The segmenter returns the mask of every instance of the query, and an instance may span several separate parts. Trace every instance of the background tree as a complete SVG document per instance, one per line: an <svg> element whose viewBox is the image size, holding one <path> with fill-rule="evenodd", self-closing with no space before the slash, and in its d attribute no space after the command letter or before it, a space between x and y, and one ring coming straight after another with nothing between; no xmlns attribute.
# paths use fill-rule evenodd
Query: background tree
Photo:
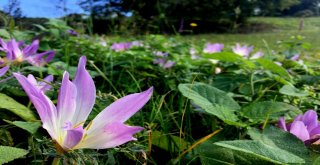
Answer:
<svg viewBox="0 0 320 165"><path fill-rule="evenodd" d="M18 0L9 0L8 3L4 9L4 12L9 15L15 18L21 18L22 16L22 12L20 6L20 1Z"/></svg>
<svg viewBox="0 0 320 165"><path fill-rule="evenodd" d="M293 5L297 5L301 3L301 0L257 0L255 5L259 12L258 14L262 16L280 16L284 14L282 13L286 10L290 9Z"/></svg>
<svg viewBox="0 0 320 165"><path fill-rule="evenodd" d="M188 26L192 21L198 24L197 30L204 32L208 31L218 31L226 29L232 29L243 23L248 16L252 15L253 7L253 2L246 0L200 0L196 1L190 0L147 0L149 1L141 0L93 0L89 1L82 1L81 5L85 10L90 11L94 19L115 20L114 18L130 19L129 23L131 26L138 27L141 31L162 32L174 32L182 26L186 29L191 28ZM130 18L126 17L128 15L132 15ZM217 26L222 25L224 26Z"/></svg>
<svg viewBox="0 0 320 165"><path fill-rule="evenodd" d="M283 15L290 16L319 16L320 12L319 14L320 4L320 0L299 0L302 1L298 4L294 5L288 9L286 10L284 10Z"/></svg>

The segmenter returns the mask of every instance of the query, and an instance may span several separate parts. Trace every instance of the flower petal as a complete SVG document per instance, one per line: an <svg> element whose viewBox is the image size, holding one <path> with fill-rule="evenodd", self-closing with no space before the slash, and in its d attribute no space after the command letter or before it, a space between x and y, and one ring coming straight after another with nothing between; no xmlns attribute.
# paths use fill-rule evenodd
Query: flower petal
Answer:
<svg viewBox="0 0 320 165"><path fill-rule="evenodd" d="M170 68L176 63L173 61L167 61L163 66L163 68L168 69L166 68Z"/></svg>
<svg viewBox="0 0 320 165"><path fill-rule="evenodd" d="M307 110L309 111L305 112L301 119L302 121L306 126L308 130L309 131L310 131L314 128L318 126L318 116L316 111L312 110Z"/></svg>
<svg viewBox="0 0 320 165"><path fill-rule="evenodd" d="M77 70L76 75L73 81L77 89L77 97L76 102L77 104L75 112L74 117L72 120L72 123L80 123L85 122L85 121L92 109L95 102L96 94L96 90L94 82L92 78L88 72L85 67L86 65L86 57L82 56L80 59Z"/></svg>
<svg viewBox="0 0 320 165"><path fill-rule="evenodd" d="M48 85L48 83L52 82L54 78L53 75L49 75L43 79L45 82L41 81L40 83L39 81L39 86L41 86L41 90L45 92L46 91L50 90L52 87L49 83Z"/></svg>
<svg viewBox="0 0 320 165"><path fill-rule="evenodd" d="M64 125L67 121L71 121L75 112L76 108L77 89L75 85L69 80L69 76L68 72L64 72L61 86L59 91L57 107L57 110L59 121L60 126ZM78 124L76 123L72 123L73 125Z"/></svg>
<svg viewBox="0 0 320 165"><path fill-rule="evenodd" d="M5 41L0 38L0 46L1 44L0 51L8 52L6 51L8 51L7 44Z"/></svg>
<svg viewBox="0 0 320 165"><path fill-rule="evenodd" d="M83 127L81 126L76 127L78 128L74 128L67 130L67 132L66 136L64 140L64 144L61 146L66 150L67 150L71 149L79 143L82 139L84 132Z"/></svg>
<svg viewBox="0 0 320 165"><path fill-rule="evenodd" d="M7 43L8 49L9 50L8 53L10 54L7 54L7 58L10 60L14 60L18 58L23 58L23 56L22 52L19 47L19 43L15 41L17 40L13 39ZM12 53L9 53L10 52Z"/></svg>
<svg viewBox="0 0 320 165"><path fill-rule="evenodd" d="M278 126L285 131L287 131L286 122L285 124L285 119L286 118L282 117L279 119Z"/></svg>
<svg viewBox="0 0 320 165"><path fill-rule="evenodd" d="M110 105L97 115L93 120L88 130L89 135L90 133L100 129L106 125L110 123L117 122L124 122L128 119L144 106L147 103L151 96L153 91L153 87L152 87L147 90L143 92L128 95L119 99Z"/></svg>
<svg viewBox="0 0 320 165"><path fill-rule="evenodd" d="M113 122L115 123L110 123L104 126L103 128L91 133L92 134L87 134L86 136L81 143L77 146L74 148L86 148L99 149L112 148L120 145L132 140L136 140L133 136L134 134L143 130L143 128L142 127L132 126L128 126L120 122Z"/></svg>
<svg viewBox="0 0 320 165"><path fill-rule="evenodd" d="M56 139L57 136L56 132L57 128L55 122L56 124L56 108L52 102L48 97L44 95L44 93L35 86L24 76L17 73L13 73L17 80L18 80L22 87L29 97L31 101L34 105L39 115L42 122L43 122L43 126L49 133L52 138Z"/></svg>
<svg viewBox="0 0 320 165"><path fill-rule="evenodd" d="M296 136L303 141L305 141L309 139L310 139L309 133L306 127L302 121L296 121L294 122L293 122L290 129L290 133L294 134Z"/></svg>
<svg viewBox="0 0 320 165"><path fill-rule="evenodd" d="M320 125L316 127L310 131L310 137L313 137L315 135L320 135Z"/></svg>
<svg viewBox="0 0 320 165"><path fill-rule="evenodd" d="M0 77L1 77L9 70L9 66L6 66L0 69Z"/></svg>
<svg viewBox="0 0 320 165"><path fill-rule="evenodd" d="M50 61L51 61L55 54L55 52L53 51L48 51L41 53L31 56L30 56L27 58L26 59L29 63L35 66L43 66ZM47 56L45 59L44 56Z"/></svg>
<svg viewBox="0 0 320 165"><path fill-rule="evenodd" d="M24 58L26 58L36 53L39 47L39 40L35 40L30 44L32 45L29 45L22 49L24 50L22 50Z"/></svg>

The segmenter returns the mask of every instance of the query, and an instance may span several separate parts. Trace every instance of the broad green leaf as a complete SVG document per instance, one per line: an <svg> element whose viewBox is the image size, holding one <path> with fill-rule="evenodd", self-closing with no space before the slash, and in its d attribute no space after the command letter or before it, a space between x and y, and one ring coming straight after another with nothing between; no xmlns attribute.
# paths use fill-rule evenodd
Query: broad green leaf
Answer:
<svg viewBox="0 0 320 165"><path fill-rule="evenodd" d="M279 164L288 163L305 163L304 159L287 151L277 147L276 146L268 145L260 141L252 140L236 140L232 141L224 141L213 143L219 146L227 148L232 150L237 151L248 154L248 157L269 161L271 163Z"/></svg>
<svg viewBox="0 0 320 165"><path fill-rule="evenodd" d="M23 105L19 103L10 97L4 94L0 93L0 109L4 109L9 111L15 114L23 119L27 121L32 121L37 120L33 112L29 109Z"/></svg>
<svg viewBox="0 0 320 165"><path fill-rule="evenodd" d="M38 28L43 31L47 30L45 27L39 24L34 24L32 25Z"/></svg>
<svg viewBox="0 0 320 165"><path fill-rule="evenodd" d="M41 122L31 122L15 121L11 122L13 121L4 120L7 122L14 125L27 131L32 134L36 133L36 131L39 130L37 129L41 127Z"/></svg>
<svg viewBox="0 0 320 165"><path fill-rule="evenodd" d="M236 125L241 126L242 124L238 122L238 118L235 114L235 111L239 111L240 107L236 101L235 101L229 96L224 92L218 89L208 85L199 83L195 83L197 84L180 84L178 87L181 93L186 97L192 100L197 105L204 109L209 114L217 116L218 118L222 120L226 123L232 125Z"/></svg>
<svg viewBox="0 0 320 165"><path fill-rule="evenodd" d="M241 62L242 64L242 65L252 68L256 67L255 66L255 64L241 56L234 53L228 52L218 52L220 53L205 54L203 57L216 60L227 62L233 62L233 63L237 62Z"/></svg>
<svg viewBox="0 0 320 165"><path fill-rule="evenodd" d="M286 117L292 118L301 113L301 112L297 107L290 105L286 103L269 101L265 101L261 102L256 102L249 105L245 107L241 110L243 115L248 118L252 120L254 122L262 122L266 120L266 119L274 121L278 120L280 117L286 115Z"/></svg>
<svg viewBox="0 0 320 165"><path fill-rule="evenodd" d="M271 161L269 161L255 157L253 157L249 154L242 152L223 147L216 145L213 142L207 141L195 148L195 152L200 159L202 165L233 165L237 164L254 165L258 165L256 164L263 165L269 165Z"/></svg>
<svg viewBox="0 0 320 165"><path fill-rule="evenodd" d="M205 54L204 57L207 58L218 60L226 62L238 62L243 60L243 57L240 56L236 54L228 52L223 52L219 53L215 53L209 54Z"/></svg>
<svg viewBox="0 0 320 165"><path fill-rule="evenodd" d="M235 157L234 159L232 150L214 145L212 142L208 141L205 142L201 144L195 149L196 153L200 159L201 160L201 164L206 165L218 164L225 165L233 165L235 162Z"/></svg>
<svg viewBox="0 0 320 165"><path fill-rule="evenodd" d="M241 74L219 74L214 77L212 85L213 86L221 90L226 91L232 91L237 88L243 84L247 83L250 79L251 78L247 75Z"/></svg>
<svg viewBox="0 0 320 165"><path fill-rule="evenodd" d="M10 39L11 37L10 38L10 34L7 30L3 29L0 29L0 36L3 38Z"/></svg>
<svg viewBox="0 0 320 165"><path fill-rule="evenodd" d="M291 85L285 85L278 91L281 93L286 95L293 96L302 97L310 95L306 92L298 89Z"/></svg>
<svg viewBox="0 0 320 165"><path fill-rule="evenodd" d="M261 58L256 60L263 68L271 71L274 73L279 74L281 76L282 76L287 79L290 79L290 76L288 72L282 67L278 65L272 61L267 59L266 59Z"/></svg>
<svg viewBox="0 0 320 165"><path fill-rule="evenodd" d="M28 151L27 150L13 147L5 146L0 146L0 165L6 163L7 163L15 159L20 158L26 155L27 153L28 155Z"/></svg>
<svg viewBox="0 0 320 165"><path fill-rule="evenodd" d="M188 143L182 139L177 136L165 134L159 131L153 131L152 134L152 145L154 145L167 151L182 151L188 148Z"/></svg>
<svg viewBox="0 0 320 165"><path fill-rule="evenodd" d="M264 132L260 132L259 130L253 128L249 129L248 133L253 140L259 140L266 144L267 145L278 147L304 159L306 162L310 162L310 152L302 141L292 134L288 132L282 130L273 126L268 126L262 131Z"/></svg>
<svg viewBox="0 0 320 165"><path fill-rule="evenodd" d="M299 83L307 84L309 85L313 85L320 82L320 76L306 75L301 75L299 81Z"/></svg>

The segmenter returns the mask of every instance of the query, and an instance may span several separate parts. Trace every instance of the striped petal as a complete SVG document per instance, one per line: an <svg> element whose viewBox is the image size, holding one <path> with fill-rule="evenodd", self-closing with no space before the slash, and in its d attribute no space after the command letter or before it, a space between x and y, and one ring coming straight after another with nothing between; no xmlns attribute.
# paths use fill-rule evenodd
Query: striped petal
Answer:
<svg viewBox="0 0 320 165"><path fill-rule="evenodd" d="M123 123L133 115L139 110L147 103L151 96L153 91L153 87L152 87L147 90L143 92L139 93L131 94L119 99L110 105L96 116L93 120L88 131L89 134L95 131L103 128L104 126L114 122L119 122Z"/></svg>
<svg viewBox="0 0 320 165"><path fill-rule="evenodd" d="M6 67L2 67L0 70L0 77L1 77L9 70L9 66L4 66Z"/></svg>
<svg viewBox="0 0 320 165"><path fill-rule="evenodd" d="M316 111L312 110L307 110L309 111L305 112L301 119L302 121L306 126L309 132L313 129L318 126L318 116Z"/></svg>
<svg viewBox="0 0 320 165"><path fill-rule="evenodd" d="M308 131L306 127L303 122L299 121L294 121L296 122L293 122L290 129L290 133L294 134L296 136L303 141L305 141L311 138L310 137L310 136Z"/></svg>
<svg viewBox="0 0 320 165"><path fill-rule="evenodd" d="M49 84L48 83L52 82L54 78L53 75L49 75L43 79L45 82L41 81L40 83L39 81L39 86L41 86L41 90L45 92L51 89L53 87Z"/></svg>
<svg viewBox="0 0 320 165"><path fill-rule="evenodd" d="M53 51L49 51L41 53L31 56L30 56L27 58L26 59L29 63L35 66L43 66L47 63L52 60L55 54L55 52Z"/></svg>
<svg viewBox="0 0 320 165"><path fill-rule="evenodd" d="M287 131L287 129L284 117L282 117L279 119L278 126L285 131Z"/></svg>
<svg viewBox="0 0 320 165"><path fill-rule="evenodd" d="M68 72L64 72L64 73L61 86L59 91L57 107L59 122L60 126L64 125L67 122L71 121L74 114L75 113L76 105L77 90L75 85L69 80L69 76ZM74 123L72 124L76 124L78 123Z"/></svg>
<svg viewBox="0 0 320 165"><path fill-rule="evenodd" d="M29 45L22 49L24 50L22 50L24 58L26 58L36 53L39 47L39 40L35 40L30 44L32 45Z"/></svg>
<svg viewBox="0 0 320 165"><path fill-rule="evenodd" d="M55 139L57 138L57 134L56 119L57 115L56 112L56 108L52 102L48 97L44 95L44 93L33 84L24 76L17 73L14 73L14 75L21 85L22 87L29 97L31 101L34 105L38 113L43 124L43 126L49 133L51 137Z"/></svg>
<svg viewBox="0 0 320 165"><path fill-rule="evenodd" d="M64 140L63 148L66 150L72 149L75 146L80 142L83 136L84 131L82 126L78 126L78 127L67 130L67 132L66 136Z"/></svg>
<svg viewBox="0 0 320 165"><path fill-rule="evenodd" d="M74 148L84 148L99 149L112 148L123 144L129 141L136 140L136 139L132 136L138 132L142 131L143 129L142 127L132 126L128 126L120 122L113 122L115 123L110 123L106 125L102 128L91 133L92 134L87 134L83 141L77 146Z"/></svg>
<svg viewBox="0 0 320 165"><path fill-rule="evenodd" d="M85 67L86 65L86 57L82 56L80 59L77 70L76 75L73 81L77 89L77 96L76 101L77 103L76 108L72 122L73 123L79 124L80 123L84 123L86 119L91 111L95 102L96 94L96 90L93 79L92 78L88 72Z"/></svg>

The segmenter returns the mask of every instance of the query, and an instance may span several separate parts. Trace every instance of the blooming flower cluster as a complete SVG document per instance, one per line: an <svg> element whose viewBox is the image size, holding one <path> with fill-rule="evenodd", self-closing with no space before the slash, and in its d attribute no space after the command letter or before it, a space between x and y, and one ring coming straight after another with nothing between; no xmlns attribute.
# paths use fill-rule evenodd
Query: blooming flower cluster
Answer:
<svg viewBox="0 0 320 165"><path fill-rule="evenodd" d="M236 43L236 46L233 46L232 49L234 53L244 57L246 58L255 59L262 57L264 54L265 53L258 51L260 52L257 52L251 56L250 57L250 53L254 50L252 49L255 47L251 46L250 47L246 45L241 46L239 43Z"/></svg>
<svg viewBox="0 0 320 165"><path fill-rule="evenodd" d="M214 53L221 52L224 47L224 44L216 43L215 44L207 43L204 49L203 48L203 53Z"/></svg>
<svg viewBox="0 0 320 165"><path fill-rule="evenodd" d="M125 125L124 122L127 120L146 104L152 95L153 89L152 87L145 91L140 93L131 94L119 99L107 107L102 111L90 122L84 127L87 118L93 107L96 96L96 89L92 78L86 69L86 57L82 56L80 59L74 80L70 81L68 72L64 72L62 81L58 96L57 107L43 92L48 89L45 85L36 82L33 76L29 74L28 78L18 73L13 73L31 100L37 111L43 124L43 128L46 129L49 134L55 142L58 150L62 152L66 152L71 150L83 148L102 149L115 147L135 139L132 135L144 129L142 127Z"/></svg>
<svg viewBox="0 0 320 165"><path fill-rule="evenodd" d="M317 142L319 143L320 137L320 124L318 121L318 116L316 111L312 110L309 110L302 115L298 115L291 123L287 124L286 125L284 117L280 118L279 123L279 127L285 131L290 132L303 141L308 145Z"/></svg>
<svg viewBox="0 0 320 165"><path fill-rule="evenodd" d="M135 41L131 42L127 42L113 43L110 48L115 51L118 52L124 51L136 46L137 47L143 46L142 42L138 41Z"/></svg>
<svg viewBox="0 0 320 165"><path fill-rule="evenodd" d="M30 44L32 45L25 45L23 41L18 42L14 39L10 40L11 41L6 42L0 38L0 51L2 51L6 53L6 57L4 58L0 58L0 76L4 75L8 70L9 69L9 65L13 63L20 63L24 61L26 61L31 64L35 66L43 66L53 58L55 53L54 51L48 51L41 53L37 53L39 46L39 40L35 40Z"/></svg>
<svg viewBox="0 0 320 165"><path fill-rule="evenodd" d="M154 64L158 64L161 67L165 69L167 69L172 68L175 64L175 62L167 59L168 57L168 53L166 53L159 51L155 51L154 54L157 58L156 57L153 61Z"/></svg>
<svg viewBox="0 0 320 165"><path fill-rule="evenodd" d="M254 47L252 46L248 47L250 46L244 45L242 46L238 43L236 43L236 46L233 46L232 49L234 53L245 57L249 57L249 55L252 51Z"/></svg>

